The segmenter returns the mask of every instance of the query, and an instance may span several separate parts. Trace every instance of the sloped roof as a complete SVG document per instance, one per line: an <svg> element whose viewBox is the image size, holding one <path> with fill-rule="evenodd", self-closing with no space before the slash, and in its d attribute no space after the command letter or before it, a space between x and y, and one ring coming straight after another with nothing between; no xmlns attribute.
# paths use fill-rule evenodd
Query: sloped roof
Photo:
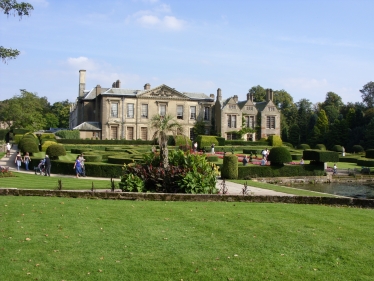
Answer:
<svg viewBox="0 0 374 281"><path fill-rule="evenodd" d="M84 122L79 125L73 128L73 130L88 131L101 131L101 127L100 122Z"/></svg>

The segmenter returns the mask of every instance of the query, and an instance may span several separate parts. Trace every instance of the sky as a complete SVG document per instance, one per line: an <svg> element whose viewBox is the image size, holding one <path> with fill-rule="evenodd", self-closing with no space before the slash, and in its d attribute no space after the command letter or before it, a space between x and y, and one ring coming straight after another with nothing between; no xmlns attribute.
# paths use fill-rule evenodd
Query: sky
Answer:
<svg viewBox="0 0 374 281"><path fill-rule="evenodd" d="M164 84L181 92L216 94L219 87L225 99L237 94L240 100L244 100L250 88L257 85L275 90L285 90L293 97L294 103L306 98L313 103L323 102L330 91L339 95L345 103L362 101L360 90L367 83L373 80L374 68L374 38L373 34L374 20L374 1L368 0L162 0L23 0L32 4L34 8L29 17L0 16L0 46L21 50L20 56L6 63L0 62L0 101L20 94L20 88L47 98L50 103L68 100L74 103L78 95L79 70L86 69L86 90L99 85L105 88L111 86L118 78L121 82L121 88L142 90L146 83L150 83L152 88Z"/></svg>

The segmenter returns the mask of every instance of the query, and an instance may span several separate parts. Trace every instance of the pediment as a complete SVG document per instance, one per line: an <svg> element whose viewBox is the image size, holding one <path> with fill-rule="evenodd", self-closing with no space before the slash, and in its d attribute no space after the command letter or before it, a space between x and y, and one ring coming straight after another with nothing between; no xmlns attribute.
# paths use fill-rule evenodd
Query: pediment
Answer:
<svg viewBox="0 0 374 281"><path fill-rule="evenodd" d="M146 90L136 96L138 96L138 98L144 98L165 99L189 99L189 97L182 93L176 90L175 89L163 84L163 85L157 87L152 89Z"/></svg>

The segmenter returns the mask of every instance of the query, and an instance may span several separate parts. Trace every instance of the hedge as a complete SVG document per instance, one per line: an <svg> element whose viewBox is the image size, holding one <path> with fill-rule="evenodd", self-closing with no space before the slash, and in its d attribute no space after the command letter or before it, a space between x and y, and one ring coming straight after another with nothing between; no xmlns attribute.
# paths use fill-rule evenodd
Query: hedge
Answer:
<svg viewBox="0 0 374 281"><path fill-rule="evenodd" d="M326 151L326 146L323 144L316 144L315 147L315 149Z"/></svg>
<svg viewBox="0 0 374 281"><path fill-rule="evenodd" d="M242 145L251 146L269 146L269 143L266 141L252 141L234 140L226 140L225 143L225 145L233 145L244 146Z"/></svg>
<svg viewBox="0 0 374 281"><path fill-rule="evenodd" d="M268 142L270 146L281 146L283 145L282 140L280 137L281 136L275 135L270 136L268 138Z"/></svg>
<svg viewBox="0 0 374 281"><path fill-rule="evenodd" d="M337 152L342 152L343 150L342 146L340 145L334 145L331 150Z"/></svg>
<svg viewBox="0 0 374 281"><path fill-rule="evenodd" d="M209 150L205 150L207 151L210 151L210 147L214 142L215 146L218 146L219 144L219 143L216 136L213 136L199 135L196 139L195 141L198 143L198 147L202 148L209 147Z"/></svg>
<svg viewBox="0 0 374 281"><path fill-rule="evenodd" d="M306 149L310 149L310 146L307 144L300 144L296 147L299 149L306 150Z"/></svg>
<svg viewBox="0 0 374 281"><path fill-rule="evenodd" d="M84 155L85 163L88 162L102 162L102 155L86 155L88 154Z"/></svg>
<svg viewBox="0 0 374 281"><path fill-rule="evenodd" d="M55 135L63 139L72 139L76 140L80 139L80 134L79 130L60 130L55 133Z"/></svg>
<svg viewBox="0 0 374 281"><path fill-rule="evenodd" d="M291 154L291 155L292 160L301 160L303 157L303 155L301 154Z"/></svg>
<svg viewBox="0 0 374 281"><path fill-rule="evenodd" d="M57 145L62 146L61 144L57 144L56 141L50 140L45 140L41 146L41 151L46 152L49 146L53 145Z"/></svg>
<svg viewBox="0 0 374 281"><path fill-rule="evenodd" d="M134 159L127 157L110 156L108 156L108 163L115 164L122 164L120 165L134 163Z"/></svg>
<svg viewBox="0 0 374 281"><path fill-rule="evenodd" d="M339 162L353 163L357 163L358 157L359 156L344 156L344 157L340 155L339 158Z"/></svg>
<svg viewBox="0 0 374 281"><path fill-rule="evenodd" d="M107 145L137 145L135 144L144 145L151 145L155 142L153 141L133 140L100 140L80 139L75 140L71 139L58 139L57 142L63 144L71 144L75 145L84 144L88 144Z"/></svg>
<svg viewBox="0 0 374 281"><path fill-rule="evenodd" d="M325 171L323 170L323 166L319 165L320 166L314 165L300 165L271 166L265 165L267 166L254 165L242 166L238 167L238 179L247 179L261 177L285 177L306 176L321 176L325 175Z"/></svg>
<svg viewBox="0 0 374 281"><path fill-rule="evenodd" d="M374 159L357 159L357 164L358 166L367 167L374 167Z"/></svg>
<svg viewBox="0 0 374 281"><path fill-rule="evenodd" d="M364 148L360 145L353 145L352 150L353 152L357 153L364 152Z"/></svg>
<svg viewBox="0 0 374 281"><path fill-rule="evenodd" d="M331 151L311 150L304 150L303 153L303 159L305 160L309 160L319 162L338 162L339 160L339 153Z"/></svg>
<svg viewBox="0 0 374 281"><path fill-rule="evenodd" d="M212 162L218 162L218 158L219 160L218 156L208 156L206 157L207 161Z"/></svg>
<svg viewBox="0 0 374 281"><path fill-rule="evenodd" d="M374 158L374 149L369 149L365 151L365 157L368 158Z"/></svg>
<svg viewBox="0 0 374 281"><path fill-rule="evenodd" d="M235 155L225 155L223 158L223 163L221 171L221 177L225 179L237 179L238 177L238 157Z"/></svg>

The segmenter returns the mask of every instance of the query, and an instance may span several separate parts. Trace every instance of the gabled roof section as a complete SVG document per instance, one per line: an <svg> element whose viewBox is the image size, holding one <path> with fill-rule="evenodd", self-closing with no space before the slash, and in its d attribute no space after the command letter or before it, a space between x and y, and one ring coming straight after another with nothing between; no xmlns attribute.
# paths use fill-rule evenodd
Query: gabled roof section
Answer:
<svg viewBox="0 0 374 281"><path fill-rule="evenodd" d="M91 88L93 89L84 91L85 95L83 97L84 100L92 100L96 98L96 91L95 89L97 88ZM99 94L101 94L107 90L109 89L107 88L101 88L101 93Z"/></svg>
<svg viewBox="0 0 374 281"><path fill-rule="evenodd" d="M156 87L148 90L144 90L138 93L137 96L139 98L147 98L168 99L189 99L189 97L185 94L178 91L164 84L161 85Z"/></svg>
<svg viewBox="0 0 374 281"><path fill-rule="evenodd" d="M255 104L250 100L246 100L238 102L238 105L240 109L244 108L244 106L254 106Z"/></svg>
<svg viewBox="0 0 374 281"><path fill-rule="evenodd" d="M101 94L103 95L120 96L131 96L135 97L139 92L144 92L144 90L136 90L130 89L114 88L110 88Z"/></svg>
<svg viewBox="0 0 374 281"><path fill-rule="evenodd" d="M84 122L79 125L73 128L73 130L86 131L101 131L101 127L100 122Z"/></svg>

